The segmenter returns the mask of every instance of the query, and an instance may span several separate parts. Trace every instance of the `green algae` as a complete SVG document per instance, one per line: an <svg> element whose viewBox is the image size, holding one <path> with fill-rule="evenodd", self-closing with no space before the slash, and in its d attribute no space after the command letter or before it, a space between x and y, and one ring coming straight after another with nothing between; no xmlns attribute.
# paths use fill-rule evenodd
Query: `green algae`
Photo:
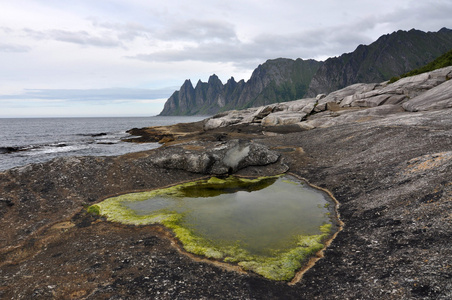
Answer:
<svg viewBox="0 0 452 300"><path fill-rule="evenodd" d="M276 182L282 182L288 185L303 185L287 177L276 176L253 179L230 177L224 179L213 177L209 179L186 183L171 187L147 192L127 194L107 199L88 208L88 211L102 215L111 221L135 225L160 224L171 230L186 251L191 253L209 258L237 264L243 268L254 272L272 280L288 281L294 277L296 272L306 263L308 259L324 248L324 242L332 235L333 227L328 217L327 212L323 211L324 219L323 224L317 227L315 234L309 233L293 234L290 243L286 241L281 245L262 250L255 248L255 243L265 239L261 234L257 234L256 239L246 243L239 239L227 238L228 232L238 229L230 229L224 233L216 233L221 239L205 231L205 227L215 227L202 224L197 227L192 224L197 219L190 215L205 211L205 215L213 212L208 209L211 200L206 200L226 194L242 195L242 197L250 197L254 192L263 190L259 195L271 193L272 185ZM192 211L187 211L180 208L181 204L188 201L198 204L197 208ZM231 224L221 223L221 215L214 215L214 219L218 219L222 227L227 227ZM221 214L227 214L227 207L220 206ZM279 203L282 199L271 199L274 203ZM245 219L250 218L251 215L244 212ZM257 202L251 202L250 206L255 207ZM272 210L271 214L278 214ZM322 205L323 210L327 209Z"/></svg>
<svg viewBox="0 0 452 300"><path fill-rule="evenodd" d="M91 205L93 206L89 206L87 209L87 212L92 214L99 215L100 215L100 210L99 206L95 205Z"/></svg>

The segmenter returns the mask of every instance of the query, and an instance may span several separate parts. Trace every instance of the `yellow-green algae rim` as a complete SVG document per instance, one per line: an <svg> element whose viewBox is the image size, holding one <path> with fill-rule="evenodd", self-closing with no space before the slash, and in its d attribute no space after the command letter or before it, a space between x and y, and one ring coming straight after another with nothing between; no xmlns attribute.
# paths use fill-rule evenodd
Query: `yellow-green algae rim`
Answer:
<svg viewBox="0 0 452 300"><path fill-rule="evenodd" d="M319 227L323 234L297 237L297 247L284 252L275 252L272 257L253 255L238 245L217 248L210 241L194 234L193 231L180 225L183 214L172 211L162 210L150 215L138 215L132 210L121 204L127 202L143 201L156 196L165 195L177 196L182 188L196 185L213 184L226 184L230 179L246 182L258 182L265 179L280 177L284 175L277 175L252 179L235 177L231 176L225 179L215 177L184 183L166 188L143 192L131 193L109 198L99 203L88 207L88 211L106 217L108 221L131 225L145 225L160 224L171 230L176 238L180 241L186 251L198 255L230 263L236 263L245 270L252 271L268 279L280 281L290 281L307 260L325 247L324 243L330 236L332 224L325 224Z"/></svg>

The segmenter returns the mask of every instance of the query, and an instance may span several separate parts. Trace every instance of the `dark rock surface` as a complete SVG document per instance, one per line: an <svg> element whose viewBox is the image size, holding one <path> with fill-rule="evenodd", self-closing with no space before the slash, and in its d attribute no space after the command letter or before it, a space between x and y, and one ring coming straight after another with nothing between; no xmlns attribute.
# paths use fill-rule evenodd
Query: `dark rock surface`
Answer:
<svg viewBox="0 0 452 300"><path fill-rule="evenodd" d="M328 127L318 127L307 130L294 130L289 125L275 126L271 132L257 124L244 123L203 131L201 124L193 124L193 134L179 134L190 132L190 125L166 128L165 135L175 130L173 141L158 149L116 157L93 157L61 158L45 163L16 168L0 173L0 299L299 299L450 299L452 295L452 249L450 245L452 228L452 109L445 107L416 112L397 110L390 106L392 114L381 114L379 118L344 120ZM205 177L213 168L190 169L185 163L168 168L169 155L177 154L183 157L200 157L204 153L216 154L215 148L228 145L215 159L223 160L230 149L240 151L249 146L251 153L265 153L265 159L228 170L244 176L258 176L278 173L285 164L289 171L332 193L340 203L339 213L345 226L325 252L323 257L294 285L266 280L256 275L232 271L206 261L194 259L179 251L169 233L158 226L136 227L110 223L86 213L84 207L112 195L156 188ZM338 112L327 110L328 114Z"/></svg>

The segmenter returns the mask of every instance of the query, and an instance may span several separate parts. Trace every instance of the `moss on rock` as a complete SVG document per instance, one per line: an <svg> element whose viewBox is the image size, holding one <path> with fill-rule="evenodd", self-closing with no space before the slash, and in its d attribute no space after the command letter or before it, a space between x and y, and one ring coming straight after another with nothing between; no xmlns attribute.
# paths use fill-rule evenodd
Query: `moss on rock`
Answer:
<svg viewBox="0 0 452 300"><path fill-rule="evenodd" d="M180 241L186 251L198 255L230 263L236 263L243 268L254 272L264 277L272 280L287 281L293 278L297 270L313 255L324 247L323 242L331 235L332 224L325 224L319 227L321 234L315 235L298 235L295 248L284 251L273 251L271 256L252 254L241 247L239 243L235 245L221 245L196 234L193 230L182 225L183 213L164 209L158 210L150 214L139 214L125 205L130 202L141 201L160 196L183 197L208 197L222 193L234 192L238 189L244 189L250 191L263 188L273 183L279 176L275 177L265 177L254 179L249 179L230 177L224 179L213 177L209 179L186 183L167 188L139 193L133 193L110 198L89 207L87 211L104 216L110 221L133 225L139 225L160 224L171 230L176 238Z"/></svg>

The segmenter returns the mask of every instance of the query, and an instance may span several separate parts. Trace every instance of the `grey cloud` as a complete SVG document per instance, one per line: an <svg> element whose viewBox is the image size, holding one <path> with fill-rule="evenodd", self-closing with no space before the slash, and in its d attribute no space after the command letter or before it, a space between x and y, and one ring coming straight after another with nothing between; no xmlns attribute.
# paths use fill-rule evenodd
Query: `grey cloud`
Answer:
<svg viewBox="0 0 452 300"><path fill-rule="evenodd" d="M2 31L5 33L11 33L14 31L10 28L5 26L1 26L0 29Z"/></svg>
<svg viewBox="0 0 452 300"><path fill-rule="evenodd" d="M47 34L44 32L39 31L28 28L24 28L23 31L26 35L35 39L39 40L43 39L47 39L49 38Z"/></svg>
<svg viewBox="0 0 452 300"><path fill-rule="evenodd" d="M347 24L342 24L332 27L323 27L286 34L265 33L256 37L250 42L244 43L237 38L232 28L220 23L205 24L200 22L195 23L191 26L182 26L174 27L170 32L173 38L185 38L189 40L197 41L197 45L186 46L182 49L160 51L147 54L140 54L129 58L147 61L190 61L223 62L232 63L237 66L251 66L257 62L264 61L269 58L283 57L308 59L318 57L330 57L353 51L360 44L369 44L374 41L364 31L374 29L376 25L384 21L379 17L366 17ZM210 40L205 37L221 36L222 39Z"/></svg>
<svg viewBox="0 0 452 300"><path fill-rule="evenodd" d="M88 101L134 100L145 100L167 98L170 96L175 89L175 87L166 87L168 88L156 89L139 89L117 88L95 89L27 89L24 93L15 95L0 95L0 100L12 100L16 99L27 100L33 99L48 100Z"/></svg>
<svg viewBox="0 0 452 300"><path fill-rule="evenodd" d="M96 27L104 29L109 30L121 40L133 40L138 37L150 38L153 34L153 30L142 25L138 23L131 22L125 23L101 22L94 18L90 18L92 24Z"/></svg>
<svg viewBox="0 0 452 300"><path fill-rule="evenodd" d="M49 36L54 39L60 41L78 44L83 45L88 45L104 47L121 47L122 43L116 39L104 36L94 36L85 31L74 32L59 30L53 30L49 32Z"/></svg>
<svg viewBox="0 0 452 300"><path fill-rule="evenodd" d="M255 51L248 51L243 49L248 46L241 44L213 43L205 43L195 46L188 46L181 50L168 50L156 52L149 54L141 54L129 58L137 59L147 61L196 61L219 62L233 62L236 64L241 64L249 60L255 60L260 58L261 56L256 56Z"/></svg>
<svg viewBox="0 0 452 300"><path fill-rule="evenodd" d="M192 20L176 23L166 30L159 34L159 38L166 40L180 40L201 42L208 41L236 41L237 37L233 25L229 23L215 20Z"/></svg>
<svg viewBox="0 0 452 300"><path fill-rule="evenodd" d="M85 46L110 47L123 47L123 44L118 39L107 36L97 36L93 35L86 31L74 31L56 30L38 31L26 28L24 31L27 35L39 40L53 40L77 44Z"/></svg>
<svg viewBox="0 0 452 300"><path fill-rule="evenodd" d="M352 34L345 32L333 32L328 28L285 35L267 34L256 37L252 42L246 43L235 40L227 40L211 42L204 42L194 46L187 46L180 50L168 50L145 54L136 55L131 58L147 61L187 61L230 62L238 66L254 66L258 63L271 58L283 57L308 59L338 53L342 54L345 49L349 49L352 43L354 48L360 43L369 42L369 39L360 34Z"/></svg>
<svg viewBox="0 0 452 300"><path fill-rule="evenodd" d="M32 49L31 48L27 46L21 45L8 44L0 43L0 52L13 53L21 53L28 52Z"/></svg>
<svg viewBox="0 0 452 300"><path fill-rule="evenodd" d="M158 36L163 40L176 40L193 41L195 45L187 45L181 49L160 51L140 54L130 58L148 61L195 61L232 63L237 66L251 65L257 61L263 61L269 58L284 57L309 59L309 58L338 56L342 54L354 51L359 44L372 44L380 35L391 33L390 30L408 30L413 28L405 24L418 24L422 21L422 30L437 30L441 28L431 28L441 19L445 27L451 27L450 16L452 12L452 1L438 1L433 5L417 1L410 1L405 7L401 6L394 12L386 12L363 14L353 19L349 16L335 26L327 26L306 30L302 28L296 33L264 33L245 43L238 39L233 25L220 21L192 21L179 23L164 32L165 36ZM389 32L381 31L389 28Z"/></svg>
<svg viewBox="0 0 452 300"><path fill-rule="evenodd" d="M375 24L382 24L380 25L390 24L394 31L401 29L404 30L408 30L413 28L425 31L438 31L443 27L452 28L452 23L451 19L452 11L452 1L437 1L433 4L428 1L411 1L411 3L406 7L402 9L381 15L375 20Z"/></svg>

